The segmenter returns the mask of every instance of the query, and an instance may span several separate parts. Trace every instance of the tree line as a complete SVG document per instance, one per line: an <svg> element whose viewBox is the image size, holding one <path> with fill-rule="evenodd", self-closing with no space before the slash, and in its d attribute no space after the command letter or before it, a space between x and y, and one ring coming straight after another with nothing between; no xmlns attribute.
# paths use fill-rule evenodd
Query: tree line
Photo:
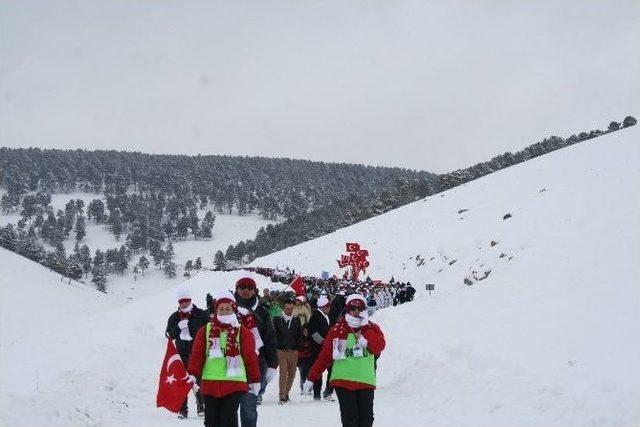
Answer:
<svg viewBox="0 0 640 427"><path fill-rule="evenodd" d="M185 193L198 200L199 204L209 204L215 212L237 213L242 215L256 211L266 219L287 218L325 206L333 201L346 198L353 194L375 194L385 189L395 177L421 177L428 173L398 168L377 167L349 164L337 164L300 160L253 157L162 155L134 152L42 149L36 148L4 148L0 149L0 186L8 190L1 203L4 209L19 207L23 195L39 191L46 193L68 193L76 191L90 192L116 197L133 193L180 199Z"/></svg>

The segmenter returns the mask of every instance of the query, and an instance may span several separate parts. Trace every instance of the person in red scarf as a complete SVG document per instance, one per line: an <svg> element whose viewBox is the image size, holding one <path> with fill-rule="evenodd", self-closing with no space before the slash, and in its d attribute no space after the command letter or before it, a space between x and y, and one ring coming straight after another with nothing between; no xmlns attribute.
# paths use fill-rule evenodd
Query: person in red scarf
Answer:
<svg viewBox="0 0 640 427"><path fill-rule="evenodd" d="M379 356L385 347L385 338L379 326L369 321L364 297L359 294L353 294L346 298L346 309L345 314L330 330L324 340L318 357L311 368L309 375L303 386L304 393L311 391L314 383L330 365L332 366L329 384L335 389L339 402L342 427L371 427L374 419L373 410L374 391L376 387L376 377L375 358Z"/></svg>
<svg viewBox="0 0 640 427"><path fill-rule="evenodd" d="M207 313L193 304L187 287L180 287L177 291L178 309L171 314L168 320L165 335L168 338L175 341L176 348L183 362L184 366L188 366L193 344L193 338L202 326L209 322L209 317ZM197 402L197 412L199 416L204 416L204 407L202 401L201 394L197 391L195 394ZM180 410L178 417L185 420L188 416L188 395Z"/></svg>
<svg viewBox="0 0 640 427"><path fill-rule="evenodd" d="M248 392L258 395L260 387L260 373L258 359L253 335L249 329L239 323L236 312L237 308L234 295L227 291L217 296L215 301L214 310L209 323L199 330L195 339L188 368L190 382L194 383L201 377L200 389L204 403L204 424L208 427L238 427L238 410L241 397Z"/></svg>

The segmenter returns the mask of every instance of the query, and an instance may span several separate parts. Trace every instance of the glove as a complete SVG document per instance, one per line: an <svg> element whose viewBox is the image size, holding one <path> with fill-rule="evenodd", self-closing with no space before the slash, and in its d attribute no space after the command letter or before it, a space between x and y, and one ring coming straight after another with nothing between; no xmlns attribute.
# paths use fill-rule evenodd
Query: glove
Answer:
<svg viewBox="0 0 640 427"><path fill-rule="evenodd" d="M310 394L313 389L313 387L314 383L307 379L303 384L302 390L303 388L303 394Z"/></svg>
<svg viewBox="0 0 640 427"><path fill-rule="evenodd" d="M259 394L261 384L259 383L250 383L249 386L249 392L255 395L256 396L260 395Z"/></svg>
<svg viewBox="0 0 640 427"><path fill-rule="evenodd" d="M358 343L363 349L366 348L367 348L368 342L368 341L363 335L359 335L361 336L358 339Z"/></svg>
<svg viewBox="0 0 640 427"><path fill-rule="evenodd" d="M265 376L265 377L267 384L269 383L275 378L277 371L275 368L268 368L266 373Z"/></svg>
<svg viewBox="0 0 640 427"><path fill-rule="evenodd" d="M180 321L179 320L178 325L179 329L184 329L188 328L188 319L184 319Z"/></svg>
<svg viewBox="0 0 640 427"><path fill-rule="evenodd" d="M361 327L368 325L369 325L369 316L367 311L362 311L359 316L361 320Z"/></svg>
<svg viewBox="0 0 640 427"><path fill-rule="evenodd" d="M195 376L193 375L189 375L186 381L187 383L192 385L192 387L193 391L197 392L200 388L198 384L197 385L197 380Z"/></svg>

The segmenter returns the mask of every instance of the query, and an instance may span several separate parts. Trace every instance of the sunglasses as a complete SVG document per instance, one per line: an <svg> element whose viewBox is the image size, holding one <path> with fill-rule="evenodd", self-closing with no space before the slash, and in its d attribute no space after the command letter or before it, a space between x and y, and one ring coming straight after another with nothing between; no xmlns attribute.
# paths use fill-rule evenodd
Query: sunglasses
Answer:
<svg viewBox="0 0 640 427"><path fill-rule="evenodd" d="M355 306L355 305L353 306L348 306L347 309L348 311L353 312L357 311L360 312L364 311L364 307L360 306Z"/></svg>
<svg viewBox="0 0 640 427"><path fill-rule="evenodd" d="M249 285L239 285L238 284L237 289L244 290L253 290L254 288L253 286Z"/></svg>

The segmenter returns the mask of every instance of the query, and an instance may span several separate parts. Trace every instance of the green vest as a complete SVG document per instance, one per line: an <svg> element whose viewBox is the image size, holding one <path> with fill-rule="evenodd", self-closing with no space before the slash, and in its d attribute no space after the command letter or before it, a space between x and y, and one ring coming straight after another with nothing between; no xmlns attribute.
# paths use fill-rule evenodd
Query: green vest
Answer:
<svg viewBox="0 0 640 427"><path fill-rule="evenodd" d="M349 333L347 337L347 344L345 352L346 358L334 360L331 374L330 381L337 380L344 380L358 382L375 386L376 384L376 375L374 365L374 356L366 348L362 349L363 353L363 357L354 357L353 353L353 349L356 343L355 333Z"/></svg>
<svg viewBox="0 0 640 427"><path fill-rule="evenodd" d="M226 350L227 336L226 331L220 331L220 345L222 353L221 357L209 358L210 338L209 339L211 324L207 322L206 329L206 358L202 373L202 379L205 380L228 381L247 382L246 372L243 360L241 356L239 358L239 374L235 376L227 376L227 360L224 354ZM237 336L238 347L240 348L240 329Z"/></svg>

